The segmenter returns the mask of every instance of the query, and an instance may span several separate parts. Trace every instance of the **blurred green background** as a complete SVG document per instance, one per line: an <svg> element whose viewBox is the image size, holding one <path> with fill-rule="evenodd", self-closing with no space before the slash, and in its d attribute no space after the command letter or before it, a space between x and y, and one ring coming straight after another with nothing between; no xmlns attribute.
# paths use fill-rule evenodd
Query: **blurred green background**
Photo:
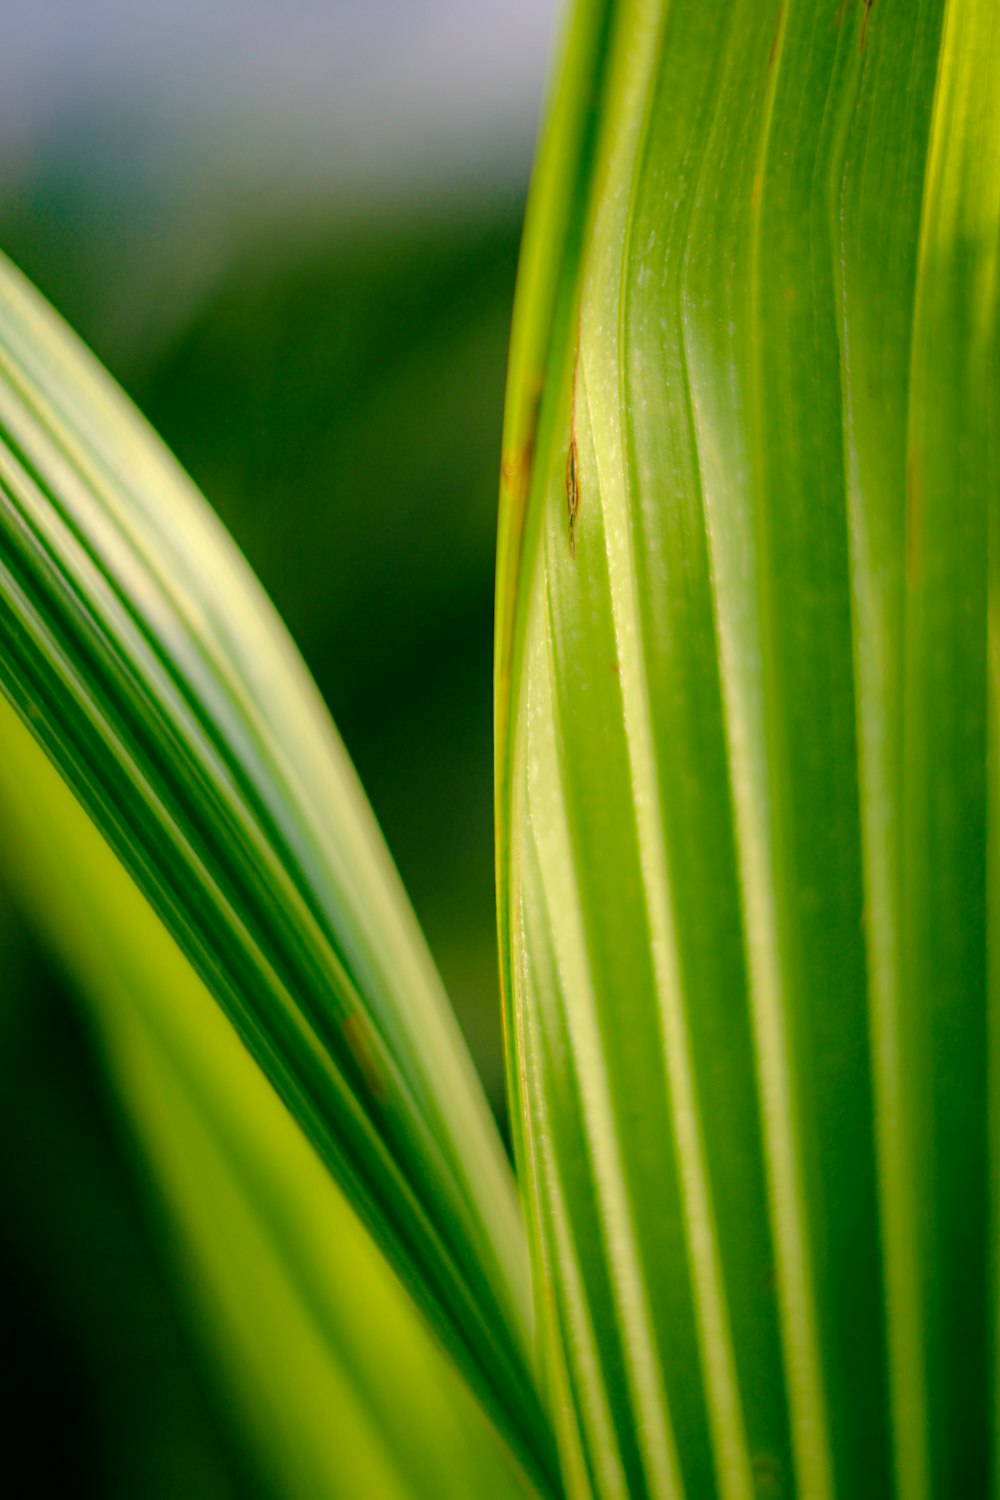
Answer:
<svg viewBox="0 0 1000 1500"><path fill-rule="evenodd" d="M503 1115L492 872L491 697L493 555L504 367L524 198L556 7L529 0L499 9L473 0L341 0L127 7L114 0L0 0L7 42L0 70L0 244L67 317L118 378L217 508L276 602L318 681L365 784L439 964L497 1113ZM11 1397L0 1408L10 1494L120 1497L264 1496L272 1492L251 1440L221 1394L179 1290L190 1273L120 1117L82 1010L0 885L0 1268Z"/></svg>

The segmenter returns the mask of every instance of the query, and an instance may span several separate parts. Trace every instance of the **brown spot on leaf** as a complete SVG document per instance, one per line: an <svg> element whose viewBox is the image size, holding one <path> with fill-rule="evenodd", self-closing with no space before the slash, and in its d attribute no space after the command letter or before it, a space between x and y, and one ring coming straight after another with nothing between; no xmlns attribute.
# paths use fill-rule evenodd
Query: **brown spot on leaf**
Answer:
<svg viewBox="0 0 1000 1500"><path fill-rule="evenodd" d="M521 445L508 450L503 456L501 466L501 480L502 492L505 500L521 508L526 500L532 469L540 405L542 382L537 378L533 383L526 434Z"/></svg>

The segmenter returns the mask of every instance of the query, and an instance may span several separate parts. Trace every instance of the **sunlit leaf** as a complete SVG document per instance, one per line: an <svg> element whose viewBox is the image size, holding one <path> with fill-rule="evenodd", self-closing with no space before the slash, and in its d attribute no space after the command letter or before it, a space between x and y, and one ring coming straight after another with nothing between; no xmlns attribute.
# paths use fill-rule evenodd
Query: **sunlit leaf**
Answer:
<svg viewBox="0 0 1000 1500"><path fill-rule="evenodd" d="M627 0L609 7L611 46L586 101L565 85L554 116L597 119L597 147L583 174L569 144L538 182L534 224L559 211L560 181L583 180L587 219L583 239L535 228L515 348L535 343L544 367L516 366L509 401L509 466L531 410L536 436L518 493L505 489L498 585L499 863L509 1032L553 1393L568 1397L560 1444L576 1492L613 1496L925 1497L988 1492L994 1447L993 1346L987 895L988 786L988 629L988 569L996 570L1000 361L1000 28L986 0L824 4ZM539 297L535 264L562 263L574 303L553 269Z"/></svg>
<svg viewBox="0 0 1000 1500"><path fill-rule="evenodd" d="M343 748L274 612L204 502L103 372L12 267L0 265L0 685L128 868L280 1094L439 1334L536 1474L550 1473L547 1430L534 1388L526 1263L513 1183L493 1122L409 906Z"/></svg>
<svg viewBox="0 0 1000 1500"><path fill-rule="evenodd" d="M499 1499L533 1494L463 1382L430 1338L414 1307L318 1158L162 924L6 702L0 699L0 831L19 894L35 909L44 931L87 988L97 1038L152 1167L153 1195L175 1221L188 1252L190 1292L200 1307L200 1322L244 1411L258 1451L282 1495L350 1500L362 1495L463 1500L472 1492Z"/></svg>

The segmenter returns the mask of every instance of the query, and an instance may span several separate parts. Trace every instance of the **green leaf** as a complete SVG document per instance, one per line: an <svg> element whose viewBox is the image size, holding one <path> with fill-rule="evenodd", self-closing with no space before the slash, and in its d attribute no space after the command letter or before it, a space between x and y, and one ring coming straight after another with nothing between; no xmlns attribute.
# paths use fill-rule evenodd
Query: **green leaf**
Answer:
<svg viewBox="0 0 1000 1500"><path fill-rule="evenodd" d="M18 890L85 987L98 1041L153 1170L154 1196L180 1232L188 1290L198 1305L198 1323L246 1416L245 1424L282 1495L352 1500L361 1495L462 1500L472 1492L500 1499L537 1493L525 1483L467 1387L431 1339L409 1299L311 1147L150 907L8 704L0 698L0 830Z"/></svg>
<svg viewBox="0 0 1000 1500"><path fill-rule="evenodd" d="M138 883L272 1082L449 1349L536 1476L551 1475L548 1430L534 1387L526 1260L512 1179L489 1111L410 908L349 761L298 657L258 585L189 482L95 362L11 267L0 264L0 684Z"/></svg>
<svg viewBox="0 0 1000 1500"><path fill-rule="evenodd" d="M987 893L995 921L996 673L987 687L988 615L995 634L1000 362L1000 30L985 0L830 5L621 1L603 73L583 103L565 88L554 114L598 118L581 249L559 232L529 243L515 346L545 349L544 379L519 363L508 402L512 452L533 400L539 408L529 478L504 496L498 588L498 860L508 1026L552 1392L569 1403L559 1436L569 1486L580 1495L875 1497L987 1493L993 1462L993 1251ZM541 298L533 265L560 257L576 301L563 316L555 270ZM535 223L560 207L552 169L538 179ZM580 172L564 145L564 178Z"/></svg>

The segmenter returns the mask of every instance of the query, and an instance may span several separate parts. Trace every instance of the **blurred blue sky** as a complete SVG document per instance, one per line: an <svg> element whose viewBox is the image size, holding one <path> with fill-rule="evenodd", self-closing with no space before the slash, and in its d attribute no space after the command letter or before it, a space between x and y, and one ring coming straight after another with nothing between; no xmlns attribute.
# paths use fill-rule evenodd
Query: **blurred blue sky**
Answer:
<svg viewBox="0 0 1000 1500"><path fill-rule="evenodd" d="M267 241L301 245L361 225L436 222L523 200L563 0L0 0L0 243L121 373L134 349L150 352L205 300L247 246Z"/></svg>
<svg viewBox="0 0 1000 1500"><path fill-rule="evenodd" d="M103 174L116 177L120 188L221 195L227 200L276 191L278 206L318 192L345 197L409 194L444 184L472 192L486 178L524 180L552 48L560 0L183 0L0 0L4 45L0 52L0 181L7 186L38 170L38 162L57 154L62 163L100 151Z"/></svg>

